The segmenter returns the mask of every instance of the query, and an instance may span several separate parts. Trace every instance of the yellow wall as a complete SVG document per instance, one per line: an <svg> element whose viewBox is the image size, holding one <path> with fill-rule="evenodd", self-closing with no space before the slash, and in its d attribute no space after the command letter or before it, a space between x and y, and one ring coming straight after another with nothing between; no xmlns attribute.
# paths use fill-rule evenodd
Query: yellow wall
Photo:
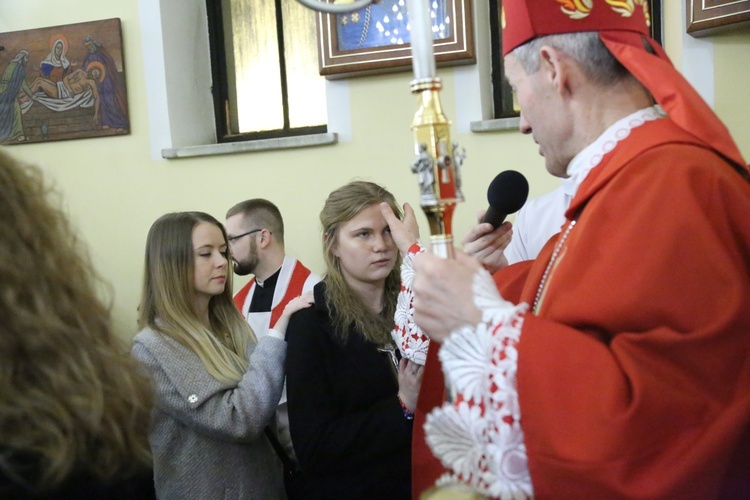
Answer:
<svg viewBox="0 0 750 500"><path fill-rule="evenodd" d="M741 31L729 32L713 38L715 55L714 64L717 77L715 83L715 109L730 130L746 161L750 161L750 92L747 87L750 83L750 28L745 28Z"/></svg>
<svg viewBox="0 0 750 500"><path fill-rule="evenodd" d="M408 85L410 73L351 79L352 141L332 146L307 149L231 155L167 161L150 159L149 129L143 61L143 50L139 25L138 1L94 2L87 0L67 0L63 9L51 8L48 0L3 0L0 4L0 32L14 31L118 17L122 20L125 63L132 133L125 136L13 146L7 148L11 154L41 166L62 191L71 217L90 247L95 267L113 289L113 311L118 331L126 340L136 332L135 316L140 290L145 236L152 222L165 212L180 210L202 210L222 219L226 209L236 202L251 197L265 197L277 203L285 217L288 252L306 262L316 272L323 273L318 215L327 193L353 178L372 180L388 187L399 200L418 205L418 187L409 167L413 154L410 125L416 105ZM453 137L466 147L468 155L463 171L465 201L455 212L455 234L460 238L486 203L486 187L497 172L510 168L522 171L531 183L531 197L552 190L559 182L546 173L534 143L515 131L479 134L460 134L454 131ZM744 87L750 79L750 36L747 32L715 38L716 110L729 127L747 159L750 155L750 96ZM679 61L681 47L681 10L666 10L666 49ZM452 69L439 71L444 81L443 103L447 117L456 117Z"/></svg>

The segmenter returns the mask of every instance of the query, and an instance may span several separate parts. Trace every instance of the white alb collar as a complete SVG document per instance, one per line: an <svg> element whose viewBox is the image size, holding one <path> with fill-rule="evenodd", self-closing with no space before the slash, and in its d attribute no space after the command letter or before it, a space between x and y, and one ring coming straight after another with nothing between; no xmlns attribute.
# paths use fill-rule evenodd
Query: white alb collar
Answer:
<svg viewBox="0 0 750 500"><path fill-rule="evenodd" d="M567 169L569 177L563 180L564 190L571 197L575 195L579 187L590 171L600 164L605 154L609 153L617 146L618 142L628 137L632 130L647 122L667 116L659 106L655 105L637 111L619 120L612 125L592 143L577 154L571 161Z"/></svg>

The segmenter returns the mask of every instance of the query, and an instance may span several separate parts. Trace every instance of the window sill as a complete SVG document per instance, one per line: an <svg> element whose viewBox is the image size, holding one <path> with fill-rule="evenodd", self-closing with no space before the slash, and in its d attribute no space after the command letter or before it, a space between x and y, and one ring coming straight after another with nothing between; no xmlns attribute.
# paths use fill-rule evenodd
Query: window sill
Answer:
<svg viewBox="0 0 750 500"><path fill-rule="evenodd" d="M288 149L319 146L337 144L339 135L335 133L323 133L290 137L226 143L203 145L164 149L160 152L164 159L174 159L203 156L208 156L263 151Z"/></svg>
<svg viewBox="0 0 750 500"><path fill-rule="evenodd" d="M470 124L470 131L478 133L510 130L519 130L520 118L518 117L513 117L511 118L506 118L489 120L473 121Z"/></svg>

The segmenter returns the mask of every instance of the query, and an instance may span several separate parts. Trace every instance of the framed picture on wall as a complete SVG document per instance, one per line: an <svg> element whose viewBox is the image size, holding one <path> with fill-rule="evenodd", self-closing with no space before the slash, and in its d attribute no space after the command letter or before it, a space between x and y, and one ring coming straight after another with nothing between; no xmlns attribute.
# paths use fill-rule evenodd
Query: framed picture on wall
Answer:
<svg viewBox="0 0 750 500"><path fill-rule="evenodd" d="M130 129L127 99L120 18L12 32L0 33L0 72L0 144L18 144L128 134Z"/></svg>
<svg viewBox="0 0 750 500"><path fill-rule="evenodd" d="M351 13L337 15L318 13L317 18L320 74L331 79L399 71L411 70L410 27L405 0L382 0L367 7ZM473 35L471 0L430 0L435 59L438 66L476 63Z"/></svg>
<svg viewBox="0 0 750 500"><path fill-rule="evenodd" d="M686 32L695 37L705 36L736 28L750 26L750 0L686 0L687 24Z"/></svg>

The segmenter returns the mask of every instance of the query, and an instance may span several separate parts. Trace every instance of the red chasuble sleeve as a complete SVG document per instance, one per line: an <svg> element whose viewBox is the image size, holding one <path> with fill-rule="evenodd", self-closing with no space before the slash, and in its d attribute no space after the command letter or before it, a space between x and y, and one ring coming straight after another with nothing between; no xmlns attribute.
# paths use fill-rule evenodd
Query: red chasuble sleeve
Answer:
<svg viewBox="0 0 750 500"><path fill-rule="evenodd" d="M522 261L505 268L493 275L493 278L499 291L503 298L514 303L520 302L520 298L530 270L535 261L531 260L527 261ZM556 236L551 239L555 240Z"/></svg>
<svg viewBox="0 0 750 500"><path fill-rule="evenodd" d="M605 165L592 171L581 187L568 214L577 219L548 282L543 302L536 315L526 314L518 347L518 390L530 472L536 498L714 498L720 495L749 494L750 454L746 439L750 418L750 186L714 153L699 147L673 144L653 147L630 162L626 147ZM524 300L533 303L539 280L524 290ZM652 133L646 125L634 134Z"/></svg>

